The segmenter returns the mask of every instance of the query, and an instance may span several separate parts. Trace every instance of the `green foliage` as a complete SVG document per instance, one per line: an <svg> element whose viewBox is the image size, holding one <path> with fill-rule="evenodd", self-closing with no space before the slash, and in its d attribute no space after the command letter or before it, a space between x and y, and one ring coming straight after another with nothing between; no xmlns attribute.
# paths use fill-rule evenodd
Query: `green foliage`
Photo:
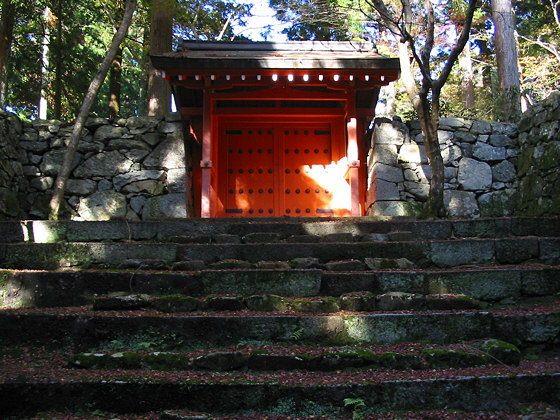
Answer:
<svg viewBox="0 0 560 420"><path fill-rule="evenodd" d="M517 21L516 29L519 35L518 51L522 80L522 89L521 94L532 102L537 102L546 98L552 91L560 89L560 27L555 20L550 1L529 0L521 2L515 2L515 9ZM556 50L556 57L552 52Z"/></svg>
<svg viewBox="0 0 560 420"><path fill-rule="evenodd" d="M41 85L42 44L44 39L43 9L49 5L52 16L49 28L49 57L47 90L48 118L56 117L68 122L76 117L90 82L97 72L115 32L115 26L120 20L119 11L122 0L86 0L75 2L56 0L36 0L28 3L16 1L16 21L14 27L14 37L8 69L7 91L7 105L23 119L29 120L37 117ZM147 73L149 68L148 50L150 39L150 0L139 1L128 36L123 45L120 112L123 117L146 114ZM181 0L169 0L174 10L174 30L176 38L216 40L230 17L221 39L230 40L235 37L232 22L242 26L246 17L250 15L250 5L239 6L232 0L191 1ZM107 78L91 111L93 116L108 117L109 82ZM58 78L61 83L60 98L56 95Z"/></svg>
<svg viewBox="0 0 560 420"><path fill-rule="evenodd" d="M279 21L292 24L289 27L283 30L289 40L315 40L322 41L347 40L353 37L350 33L351 27L355 30L360 26L348 11L348 6L352 4L352 1L322 0L269 0L270 7L276 10L276 17Z"/></svg>
<svg viewBox="0 0 560 420"><path fill-rule="evenodd" d="M350 407L353 411L353 420L360 420L364 418L363 409L367 406L362 398L346 398L345 397L344 402L345 407Z"/></svg>
<svg viewBox="0 0 560 420"><path fill-rule="evenodd" d="M221 32L224 31L221 40L232 40L237 37L231 24L225 25L229 18L234 21L240 26L245 26L246 23L245 18L250 16L251 5L242 5L232 0L204 0L192 1L178 0L177 7L177 12L175 16L175 36L181 38L192 40L206 40L210 41L217 40Z"/></svg>
<svg viewBox="0 0 560 420"><path fill-rule="evenodd" d="M297 400L292 397L278 399L275 405L266 413L269 414L284 417L289 416L292 418L308 418L321 417L336 418L337 409L332 404L323 404L308 400L304 401Z"/></svg>
<svg viewBox="0 0 560 420"><path fill-rule="evenodd" d="M291 336L292 340L296 341L300 341L303 337L304 333L304 328L301 328L293 332Z"/></svg>
<svg viewBox="0 0 560 420"><path fill-rule="evenodd" d="M137 334L119 337L104 343L99 346L99 350L110 351L120 351L124 350L135 351L151 350L156 349L162 351L181 349L187 349L193 347L197 347L197 343L193 341L186 341L186 339L173 330L167 331L151 327Z"/></svg>

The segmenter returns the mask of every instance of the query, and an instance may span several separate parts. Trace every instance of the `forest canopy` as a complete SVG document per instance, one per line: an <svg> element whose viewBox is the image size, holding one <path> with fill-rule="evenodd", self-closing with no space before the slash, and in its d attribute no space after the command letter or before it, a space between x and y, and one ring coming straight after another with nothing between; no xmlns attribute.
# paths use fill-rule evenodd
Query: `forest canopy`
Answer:
<svg viewBox="0 0 560 420"><path fill-rule="evenodd" d="M29 120L42 116L69 121L75 118L89 83L97 71L122 15L125 0L86 0L75 2L60 0L2 0L0 30L0 105ZM104 118L148 114L148 77L150 69L149 54L152 39L157 30L153 25L152 12L155 3L164 3L172 25L171 49L176 47L178 39L235 41L244 39L244 26L250 18L253 4L269 3L275 18L284 23L284 36L291 40L335 40L370 39L376 42L381 52L395 57L397 40L393 38L379 20L372 19L371 0L263 0L259 1L213 0L141 0L138 5L133 21L111 76L106 80L91 113ZM509 99L500 93L492 2L485 0L479 3L467 48L454 68L442 92L441 101L441 115L493 120L504 119L501 108ZM513 17L520 83L519 88L523 107L547 97L549 93L560 88L560 2L555 0L512 2L508 0ZM433 0L439 31L432 58L435 68L460 30L466 4L465 0ZM385 112L407 118L415 116L401 84L397 83L394 90L385 93ZM271 17L268 21L261 19L263 39L271 40L274 32L270 30ZM414 25L420 29L425 25L425 17L413 9ZM118 108L110 110L109 103L112 96L118 100ZM45 109L40 115L40 102Z"/></svg>

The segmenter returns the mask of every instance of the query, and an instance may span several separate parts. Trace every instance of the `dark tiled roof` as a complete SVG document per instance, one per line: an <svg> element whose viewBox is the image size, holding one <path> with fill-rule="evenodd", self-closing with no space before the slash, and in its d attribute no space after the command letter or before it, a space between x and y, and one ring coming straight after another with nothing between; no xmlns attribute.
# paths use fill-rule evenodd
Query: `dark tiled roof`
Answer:
<svg viewBox="0 0 560 420"><path fill-rule="evenodd" d="M335 41L322 41L284 42L280 43L268 42L215 42L183 41L178 51L157 56L151 56L155 68L166 69L188 68L195 69L327 69L338 70L371 69L399 69L398 59L386 57L378 53L374 44L369 42Z"/></svg>

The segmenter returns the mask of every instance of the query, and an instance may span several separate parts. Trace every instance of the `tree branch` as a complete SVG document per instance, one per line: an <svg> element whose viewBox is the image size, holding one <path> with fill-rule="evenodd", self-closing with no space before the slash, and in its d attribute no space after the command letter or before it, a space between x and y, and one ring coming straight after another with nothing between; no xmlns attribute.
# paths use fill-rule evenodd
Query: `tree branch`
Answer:
<svg viewBox="0 0 560 420"><path fill-rule="evenodd" d="M517 33L516 34L517 36L522 39L532 44L539 46L547 51L553 55L560 64L560 51L557 47L550 43L547 43L543 41L539 40L533 40Z"/></svg>
<svg viewBox="0 0 560 420"><path fill-rule="evenodd" d="M465 17L465 21L460 35L455 46L450 53L444 67L435 83L440 88L444 85L448 78L454 65L469 39L474 14L478 0L469 0L469 2Z"/></svg>
<svg viewBox="0 0 560 420"><path fill-rule="evenodd" d="M423 48L421 49L420 56L423 62L425 63L429 62L431 54L434 44L435 22L434 11L433 6L431 0L427 0L425 3L425 7L427 15L426 30L426 40Z"/></svg>
<svg viewBox="0 0 560 420"><path fill-rule="evenodd" d="M396 19L391 12L386 6L383 0L366 0L367 4L379 13L381 19L386 27L396 36L403 37L403 32L399 24L399 20Z"/></svg>
<svg viewBox="0 0 560 420"><path fill-rule="evenodd" d="M551 5L553 10L553 15L554 13L555 20L558 26L560 27L560 0L550 0Z"/></svg>

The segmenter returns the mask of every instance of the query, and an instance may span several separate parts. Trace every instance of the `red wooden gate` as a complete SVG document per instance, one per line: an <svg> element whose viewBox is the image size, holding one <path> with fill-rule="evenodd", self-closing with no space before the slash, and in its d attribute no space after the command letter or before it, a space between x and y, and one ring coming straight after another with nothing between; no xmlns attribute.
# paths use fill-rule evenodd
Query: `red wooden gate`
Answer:
<svg viewBox="0 0 560 420"><path fill-rule="evenodd" d="M303 123L293 122L226 122L221 124L219 144L220 152L219 199L223 206L219 216L234 217L269 216L349 216L351 206L350 187L346 179L347 164L345 158L343 131L338 126L336 121Z"/></svg>

